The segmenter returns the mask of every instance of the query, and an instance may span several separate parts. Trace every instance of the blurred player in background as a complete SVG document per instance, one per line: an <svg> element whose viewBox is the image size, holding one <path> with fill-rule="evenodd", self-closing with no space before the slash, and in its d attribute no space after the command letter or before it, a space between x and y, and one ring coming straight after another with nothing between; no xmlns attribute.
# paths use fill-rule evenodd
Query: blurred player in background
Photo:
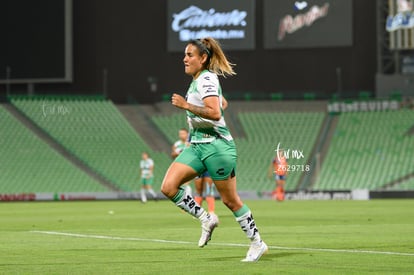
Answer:
<svg viewBox="0 0 414 275"><path fill-rule="evenodd" d="M186 128L182 128L178 131L178 135L179 139L173 144L172 149L171 156L174 160L185 148L189 147L190 144L188 140L189 140L189 134L187 129ZM191 194L192 194L192 190L190 185L190 181L189 181L182 185L185 189L186 193Z"/></svg>
<svg viewBox="0 0 414 275"><path fill-rule="evenodd" d="M205 199L207 203L208 211L210 214L215 212L215 204L214 185L213 181L210 176L208 172L205 172L199 176L194 180L195 186L195 190L196 194L194 197L195 201L201 206L202 204L204 195L205 195Z"/></svg>
<svg viewBox="0 0 414 275"><path fill-rule="evenodd" d="M267 252L268 247L262 240L249 207L241 201L236 189L236 163L237 155L235 143L225 122L223 114L223 98L218 76L234 75L233 66L226 57L217 41L212 38L205 38L191 41L186 46L183 59L186 74L193 77L185 98L178 94L173 94L171 100L173 105L186 111L190 127L190 147L185 149L170 166L166 173L160 190L177 206L184 210L194 217L200 219L202 232L198 243L199 247L203 247L210 241L213 231L218 225L218 217L214 214L210 214L201 207L194 199L192 195L185 192L181 185L208 170L223 202L232 212L236 220L250 241L250 246L246 256L242 261L249 262L258 261L262 255Z"/></svg>
<svg viewBox="0 0 414 275"><path fill-rule="evenodd" d="M152 196L156 201L157 197L157 196L155 192L153 191L152 187L154 176L153 177L154 164L153 160L150 158L148 153L147 152L143 152L142 154L142 158L140 162L140 166L141 188L141 200L144 204L145 203L147 202L146 192L147 192L152 195Z"/></svg>
<svg viewBox="0 0 414 275"><path fill-rule="evenodd" d="M288 169L288 164L286 159L284 153L283 149L278 149L276 155L272 161L272 162L269 169L269 176L274 175L275 183L275 188L273 192L272 193L272 198L279 201L284 201L285 195L285 186Z"/></svg>

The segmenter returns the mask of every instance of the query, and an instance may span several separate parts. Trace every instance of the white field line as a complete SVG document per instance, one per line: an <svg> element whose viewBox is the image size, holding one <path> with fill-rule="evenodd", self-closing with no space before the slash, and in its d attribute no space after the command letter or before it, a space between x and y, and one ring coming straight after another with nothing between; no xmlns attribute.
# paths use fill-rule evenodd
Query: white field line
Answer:
<svg viewBox="0 0 414 275"><path fill-rule="evenodd" d="M28 231L32 233L50 235L54 235L79 238L100 239L113 240L128 241L147 242L160 243L183 244L192 245L196 245L196 242L155 239L140 238L132 237L120 237L100 235L96 235L82 234L61 232L49 231ZM385 251L361 250L353 249L337 249L317 248L295 247L288 247L268 245L269 249L286 250L307 251L320 252L343 253L375 254L383 255L402 256L414 256L414 253L397 252ZM209 245L219 246L240 247L248 247L248 244L226 243L218 243L210 242Z"/></svg>

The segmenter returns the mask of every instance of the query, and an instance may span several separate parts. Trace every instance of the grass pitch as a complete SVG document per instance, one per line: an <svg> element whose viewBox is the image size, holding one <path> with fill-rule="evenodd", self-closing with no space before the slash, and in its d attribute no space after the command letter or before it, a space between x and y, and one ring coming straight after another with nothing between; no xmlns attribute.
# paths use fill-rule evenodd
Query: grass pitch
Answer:
<svg viewBox="0 0 414 275"><path fill-rule="evenodd" d="M406 274L414 272L414 200L374 200L368 201L291 201L280 203L269 201L248 201L260 230L262 237L270 247L269 253L256 263L240 263L247 250L247 240L230 212L218 201L216 213L220 216L220 225L214 233L212 241L202 249L197 247L200 230L199 222L182 212L169 201L149 202L145 205L135 201L18 203L0 203L0 274L273 274L277 273L288 274Z"/></svg>

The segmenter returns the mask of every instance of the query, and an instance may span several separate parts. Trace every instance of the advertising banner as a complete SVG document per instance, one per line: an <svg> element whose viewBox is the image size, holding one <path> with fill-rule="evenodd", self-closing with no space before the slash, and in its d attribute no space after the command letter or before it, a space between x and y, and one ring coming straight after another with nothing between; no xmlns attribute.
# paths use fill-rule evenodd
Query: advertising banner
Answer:
<svg viewBox="0 0 414 275"><path fill-rule="evenodd" d="M207 1L197 0L169 0L167 10L167 47L169 52L179 52L183 51L186 44L189 40L207 37L212 37L220 41L223 48L227 50L250 50L255 48L255 0L211 0Z"/></svg>
<svg viewBox="0 0 414 275"><path fill-rule="evenodd" d="M390 32L403 29L410 29L414 28L414 17L413 2L410 0L389 0L389 14L386 21L386 30Z"/></svg>
<svg viewBox="0 0 414 275"><path fill-rule="evenodd" d="M268 49L279 48L300 48L321 47L344 46L351 46L353 42L352 21L352 0L316 0L302 1L286 0L282 1L264 0L264 47Z"/></svg>
<svg viewBox="0 0 414 275"><path fill-rule="evenodd" d="M140 194L137 192L110 192L106 193L92 192L87 192L83 193L79 192L69 192L67 193L30 193L8 194L0 194L0 202L44 201L89 201L112 200L140 200ZM310 191L286 192L285 199L288 200L367 200L370 198L368 190L343 190L339 191ZM258 200L262 199L267 200L272 199L272 191L240 191L239 194L243 199ZM158 192L157 197L163 200L167 198Z"/></svg>
<svg viewBox="0 0 414 275"><path fill-rule="evenodd" d="M391 49L414 49L414 17L413 0L388 0L388 11L389 13L386 19L386 31L388 31L390 36L389 39L389 45Z"/></svg>
<svg viewBox="0 0 414 275"><path fill-rule="evenodd" d="M327 191L310 191L286 192L285 196L285 200L369 200L369 190L337 190L339 191L331 190L332 191L325 190ZM253 200L260 199L267 200L271 200L273 196L272 191L263 191L255 193L251 191L244 192L240 192L240 196L244 199L249 199Z"/></svg>
<svg viewBox="0 0 414 275"><path fill-rule="evenodd" d="M400 109L400 105L398 101L394 100L372 100L370 101L350 101L332 102L327 105L327 111L330 113L335 113L356 112L372 112L385 111L396 110Z"/></svg>

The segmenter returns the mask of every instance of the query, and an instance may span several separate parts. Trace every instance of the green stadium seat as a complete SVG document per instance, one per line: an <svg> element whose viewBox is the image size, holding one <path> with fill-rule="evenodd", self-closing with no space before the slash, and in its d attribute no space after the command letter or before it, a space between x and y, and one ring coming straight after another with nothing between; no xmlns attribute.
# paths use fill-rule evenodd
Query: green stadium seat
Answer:
<svg viewBox="0 0 414 275"><path fill-rule="evenodd" d="M372 97L372 93L369 91L360 91L358 95L359 99L362 100L367 100L371 98Z"/></svg>
<svg viewBox="0 0 414 275"><path fill-rule="evenodd" d="M402 101L402 93L399 91L393 91L390 96L390 99L400 101Z"/></svg>
<svg viewBox="0 0 414 275"><path fill-rule="evenodd" d="M316 97L315 93L304 93L303 96L304 100L315 100L316 98Z"/></svg>
<svg viewBox="0 0 414 275"><path fill-rule="evenodd" d="M271 93L271 100L278 101L283 99L283 93Z"/></svg>
<svg viewBox="0 0 414 275"><path fill-rule="evenodd" d="M338 93L333 93L331 96L331 100L334 101L334 102L339 100L340 98Z"/></svg>
<svg viewBox="0 0 414 275"><path fill-rule="evenodd" d="M400 183L393 186L394 187L389 188L389 190L404 191L408 190L413 191L414 189L414 178L412 178Z"/></svg>

